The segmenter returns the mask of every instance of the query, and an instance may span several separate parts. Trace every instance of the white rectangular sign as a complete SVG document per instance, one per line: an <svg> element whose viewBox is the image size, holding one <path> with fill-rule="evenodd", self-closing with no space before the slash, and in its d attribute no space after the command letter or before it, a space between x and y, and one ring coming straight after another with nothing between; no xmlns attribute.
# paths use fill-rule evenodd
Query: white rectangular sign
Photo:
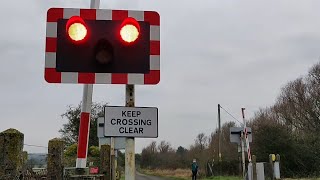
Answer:
<svg viewBox="0 0 320 180"><path fill-rule="evenodd" d="M106 144L111 145L111 137L105 137L104 132L104 117L100 117L98 118L97 129L97 136L99 140L99 147L100 149L101 145L105 145ZM125 149L126 139L125 137L114 137L114 143L115 149Z"/></svg>
<svg viewBox="0 0 320 180"><path fill-rule="evenodd" d="M154 107L134 107L112 106L105 106L105 122L104 124L105 130L104 132L106 137L137 137L154 138L158 137L158 108Z"/></svg>
<svg viewBox="0 0 320 180"><path fill-rule="evenodd" d="M241 134L243 131L244 130L243 127L230 127L230 142L236 143L240 144L241 143L240 136L241 138ZM249 142L252 142L252 131L250 127L247 127L248 135Z"/></svg>

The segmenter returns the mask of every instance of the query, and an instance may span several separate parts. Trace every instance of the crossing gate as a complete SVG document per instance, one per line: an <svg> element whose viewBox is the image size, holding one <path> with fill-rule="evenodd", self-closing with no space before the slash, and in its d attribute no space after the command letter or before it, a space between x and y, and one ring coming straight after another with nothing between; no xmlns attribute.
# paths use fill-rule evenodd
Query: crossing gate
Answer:
<svg viewBox="0 0 320 180"><path fill-rule="evenodd" d="M248 127L247 129L246 125L245 123L244 129L244 133L246 144L248 159L248 160L250 163L252 159L251 158L251 152L249 143L248 132Z"/></svg>

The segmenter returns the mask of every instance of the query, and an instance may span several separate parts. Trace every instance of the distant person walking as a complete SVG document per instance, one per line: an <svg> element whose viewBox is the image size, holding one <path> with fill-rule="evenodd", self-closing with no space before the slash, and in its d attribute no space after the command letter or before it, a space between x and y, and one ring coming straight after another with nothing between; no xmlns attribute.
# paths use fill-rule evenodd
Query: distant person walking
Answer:
<svg viewBox="0 0 320 180"><path fill-rule="evenodd" d="M196 162L196 159L193 159L193 162L191 166L192 170L192 180L196 180L197 175L198 171L198 166Z"/></svg>

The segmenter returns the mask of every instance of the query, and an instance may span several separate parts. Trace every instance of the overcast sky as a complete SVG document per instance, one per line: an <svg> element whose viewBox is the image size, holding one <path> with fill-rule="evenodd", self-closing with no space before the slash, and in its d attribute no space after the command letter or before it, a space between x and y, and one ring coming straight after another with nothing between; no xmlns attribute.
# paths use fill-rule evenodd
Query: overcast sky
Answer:
<svg viewBox="0 0 320 180"><path fill-rule="evenodd" d="M307 73L308 69L314 64L319 62L320 50L320 1L300 0L255 0L249 1L235 0L101 0L101 9L155 10L161 14L161 83L155 86L136 86L136 106L153 106L159 108L159 137L155 139L136 139L136 151L141 152L142 147L154 140L158 141L165 140L169 141L174 147L183 146L188 148L194 141L197 134L203 132L209 135L217 126L217 104L219 103L237 118L241 120L241 108L245 106L248 119L260 108L272 105L279 93L281 88L287 82ZM35 0L9 1L1 0L0 5L0 62L0 81L1 85L0 96L0 132L10 128L16 128L25 134L25 144L47 146L48 140L61 135L57 132L66 121L62 120L60 115L66 111L68 105L77 105L82 99L82 85L68 84L47 84L43 78L44 67L46 20L46 11L52 7L89 8L90 0ZM94 85L93 101L100 102L104 101L114 105L124 105L124 85ZM29 152L46 152L46 148L24 147ZM222 111L222 122L234 120Z"/></svg>

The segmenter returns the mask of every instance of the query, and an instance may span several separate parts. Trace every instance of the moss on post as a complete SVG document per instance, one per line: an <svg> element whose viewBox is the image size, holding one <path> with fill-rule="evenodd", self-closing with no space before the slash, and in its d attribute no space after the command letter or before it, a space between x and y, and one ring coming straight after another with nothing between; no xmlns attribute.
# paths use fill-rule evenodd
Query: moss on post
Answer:
<svg viewBox="0 0 320 180"><path fill-rule="evenodd" d="M14 175L14 176L19 174L22 168L23 163L22 158L22 152L24 141L24 134L15 129L8 129L0 133L0 177L6 175L6 176L10 175Z"/></svg>
<svg viewBox="0 0 320 180"><path fill-rule="evenodd" d="M27 162L28 158L28 152L27 151L23 151L21 156L22 160L22 166L25 166Z"/></svg>
<svg viewBox="0 0 320 180"><path fill-rule="evenodd" d="M48 144L48 152L47 171L47 178L50 180L62 180L63 178L63 168L64 170L63 161L63 155L65 143L62 139L54 138L55 139L51 139Z"/></svg>
<svg viewBox="0 0 320 180"><path fill-rule="evenodd" d="M100 154L100 173L104 174L104 180L109 180L111 179L110 162L110 145L101 145Z"/></svg>

